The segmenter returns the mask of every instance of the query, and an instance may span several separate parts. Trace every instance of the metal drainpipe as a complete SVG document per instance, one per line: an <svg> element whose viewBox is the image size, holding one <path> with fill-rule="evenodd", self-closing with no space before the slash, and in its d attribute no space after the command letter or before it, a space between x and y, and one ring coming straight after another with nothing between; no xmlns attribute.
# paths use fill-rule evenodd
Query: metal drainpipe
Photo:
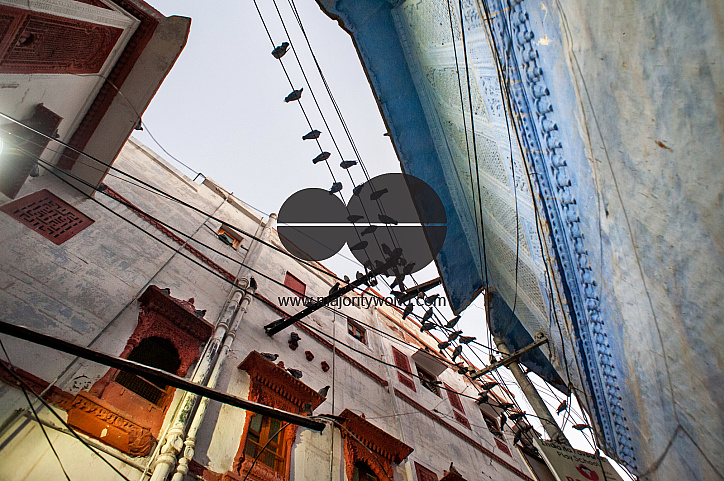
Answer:
<svg viewBox="0 0 724 481"><path fill-rule="evenodd" d="M245 289L245 293L233 322L225 338L217 361L207 385L212 388L215 388L217 382L231 346L235 339L237 330L256 290L255 282L251 282L249 286ZM189 464L193 457L196 440L196 434L204 418L206 409L209 402L209 398L202 398L189 428L186 439L184 442L185 447L183 455L179 460L177 468L172 478L172 481L182 481L189 469Z"/></svg>
<svg viewBox="0 0 724 481"><path fill-rule="evenodd" d="M176 463L176 458L183 448L183 444L186 431L187 422L192 415L197 403L198 395L186 392L180 402L181 408L176 414L167 433L162 447L154 462L153 471L151 481L164 481ZM233 295L208 344L205 354L199 363L199 367L191 379L194 383L204 383L213 370L217 355L242 298L242 290L236 290ZM248 281L244 280L244 289Z"/></svg>
<svg viewBox="0 0 724 481"><path fill-rule="evenodd" d="M165 481L177 461L177 457L185 446L186 429L199 406L197 395L186 393L181 402L182 407L175 416L167 433L162 447L153 462L153 473L149 481ZM204 356L192 379L193 382L205 383L213 374L213 370L220 356L216 355L226 336L233 317L242 299L242 290L234 292L234 293L225 313L218 325L217 329L209 343ZM247 252L247 266L251 266L258 257L259 241L254 241ZM267 240L277 218L276 214L272 212L260 236L262 240ZM248 295L249 280L237 277L239 283L244 283L242 288ZM188 463L184 469L188 472ZM185 453L182 459L186 459Z"/></svg>

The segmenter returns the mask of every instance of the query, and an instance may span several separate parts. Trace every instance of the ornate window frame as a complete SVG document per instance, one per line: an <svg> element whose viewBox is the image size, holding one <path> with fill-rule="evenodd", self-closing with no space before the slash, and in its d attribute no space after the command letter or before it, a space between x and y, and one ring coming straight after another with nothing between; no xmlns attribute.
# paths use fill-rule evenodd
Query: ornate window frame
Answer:
<svg viewBox="0 0 724 481"><path fill-rule="evenodd" d="M250 384L248 400L298 414L303 414L305 404L310 403L313 410L326 400L314 390L301 381L293 377L282 367L267 360L256 351L251 351L238 367L250 375ZM290 425L280 433L280 442L285 461L284 476L280 475L273 469L261 463L257 462L249 473L253 459L245 454L246 441L252 416L249 412L245 418L243 433L234 461L232 470L225 473L222 479L227 480L241 480L248 474L248 481L285 481L289 479L291 466L291 452L296 436L298 426Z"/></svg>
<svg viewBox="0 0 724 481"><path fill-rule="evenodd" d="M346 409L338 416L343 419L340 424L342 437L344 441L344 458L347 481L352 481L353 477L354 465L359 462L367 464L380 481L394 479L392 463L399 464L413 452L412 448L348 409Z"/></svg>
<svg viewBox="0 0 724 481"><path fill-rule="evenodd" d="M167 411L173 398L174 388L169 388L162 402L155 404L114 381L120 370L112 368L87 391L81 391L75 396L68 411L68 423L89 435L126 453L136 456L146 456L161 428ZM189 369L199 359L201 346L209 339L213 331L213 326L196 313L193 297L187 301L171 297L167 292L152 284L139 299L141 309L136 327L119 357L126 358L143 339L157 337L169 340L178 352L181 363L176 375L185 377Z"/></svg>

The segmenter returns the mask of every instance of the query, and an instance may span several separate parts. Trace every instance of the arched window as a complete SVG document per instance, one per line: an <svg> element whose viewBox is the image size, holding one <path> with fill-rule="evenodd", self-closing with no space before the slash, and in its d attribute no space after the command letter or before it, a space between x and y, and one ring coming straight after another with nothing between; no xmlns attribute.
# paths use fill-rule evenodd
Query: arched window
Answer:
<svg viewBox="0 0 724 481"><path fill-rule="evenodd" d="M159 337L151 337L141 340L128 356L128 360L158 368L171 373L176 374L181 364L181 360L175 347L169 340ZM114 381L147 400L157 405L163 401L167 390L167 384L151 381L135 374L124 371L119 371Z"/></svg>
<svg viewBox="0 0 724 481"><path fill-rule="evenodd" d="M379 481L377 476L367 464L363 462L356 462L354 465L353 472L352 481Z"/></svg>

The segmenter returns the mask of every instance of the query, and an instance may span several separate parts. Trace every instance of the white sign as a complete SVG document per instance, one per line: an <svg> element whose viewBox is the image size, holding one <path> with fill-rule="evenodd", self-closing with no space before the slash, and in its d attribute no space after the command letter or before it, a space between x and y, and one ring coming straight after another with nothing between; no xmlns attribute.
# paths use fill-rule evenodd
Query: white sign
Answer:
<svg viewBox="0 0 724 481"><path fill-rule="evenodd" d="M607 459L554 442L541 440L534 438L533 441L549 467L559 481L623 481Z"/></svg>

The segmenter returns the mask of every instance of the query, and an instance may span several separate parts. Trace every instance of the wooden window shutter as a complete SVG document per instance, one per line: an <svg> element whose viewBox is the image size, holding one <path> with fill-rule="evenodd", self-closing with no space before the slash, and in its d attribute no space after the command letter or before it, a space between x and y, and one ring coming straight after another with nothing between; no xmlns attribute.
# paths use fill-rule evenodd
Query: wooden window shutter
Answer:
<svg viewBox="0 0 724 481"><path fill-rule="evenodd" d="M398 350L394 347L392 347L395 365L402 371L411 374L411 370L410 363L408 358L405 354ZM416 393L415 383L411 377L406 375L402 372L398 371L398 378L401 383Z"/></svg>
<svg viewBox="0 0 724 481"><path fill-rule="evenodd" d="M466 414L458 394L448 385L444 384L445 388L447 391L448 398L453 408L464 414Z"/></svg>
<svg viewBox="0 0 724 481"><path fill-rule="evenodd" d="M416 474L417 474L417 481L438 481L438 477L434 472L418 463L419 462L414 462Z"/></svg>

